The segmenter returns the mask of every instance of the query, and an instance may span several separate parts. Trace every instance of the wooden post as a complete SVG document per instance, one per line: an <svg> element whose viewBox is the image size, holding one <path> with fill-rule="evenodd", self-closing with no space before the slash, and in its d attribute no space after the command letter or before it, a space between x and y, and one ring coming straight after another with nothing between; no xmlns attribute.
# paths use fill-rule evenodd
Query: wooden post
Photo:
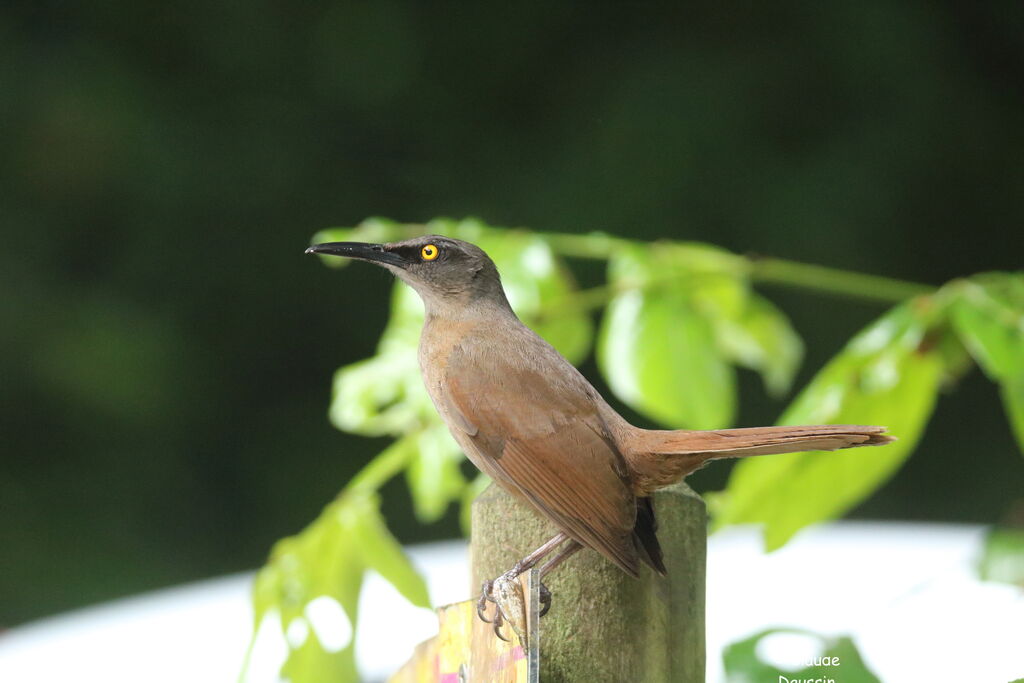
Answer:
<svg viewBox="0 0 1024 683"><path fill-rule="evenodd" d="M643 566L640 579L633 579L591 549L581 551L562 564L544 581L554 596L551 610L540 622L540 680L549 683L560 681L641 681L683 683L703 683L705 667L704 610L705 605L706 511L703 500L683 483L656 493L654 503L668 576L663 578ZM473 503L471 548L472 568L472 594L477 596L483 579L496 577L557 532L555 526L493 484Z"/></svg>

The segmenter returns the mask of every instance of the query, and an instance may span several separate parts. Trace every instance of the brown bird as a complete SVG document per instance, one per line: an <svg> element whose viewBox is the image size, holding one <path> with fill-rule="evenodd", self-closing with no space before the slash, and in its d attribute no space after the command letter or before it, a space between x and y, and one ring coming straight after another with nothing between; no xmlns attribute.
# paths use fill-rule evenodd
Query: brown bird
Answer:
<svg viewBox="0 0 1024 683"><path fill-rule="evenodd" d="M883 427L846 425L728 429L708 431L638 429L619 415L571 363L517 318L505 296L496 266L480 248L464 241L433 235L389 244L328 243L311 246L306 253L331 254L380 264L413 288L424 301L426 316L419 346L419 361L425 386L437 410L468 458L493 480L553 522L562 531L501 576L512 579L563 546L541 569L541 577L582 547L593 548L631 576L637 577L642 562L665 575L650 494L682 479L712 459L885 444L892 440ZM485 582L478 610L485 621L484 611L494 582ZM501 610L497 610L494 629L500 637ZM545 613L550 605L550 592L542 591Z"/></svg>

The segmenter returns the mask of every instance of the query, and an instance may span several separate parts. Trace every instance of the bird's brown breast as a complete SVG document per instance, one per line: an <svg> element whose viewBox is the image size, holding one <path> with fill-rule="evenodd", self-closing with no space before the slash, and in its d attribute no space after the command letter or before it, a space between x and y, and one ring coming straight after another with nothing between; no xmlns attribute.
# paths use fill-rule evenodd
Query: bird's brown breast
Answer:
<svg viewBox="0 0 1024 683"><path fill-rule="evenodd" d="M581 375L551 347L514 318L478 323L428 321L421 340L420 359L425 384L442 418L474 464L506 488L525 499L574 539L598 550L629 573L637 573L637 554L632 539L637 510L626 465L602 418L597 393Z"/></svg>

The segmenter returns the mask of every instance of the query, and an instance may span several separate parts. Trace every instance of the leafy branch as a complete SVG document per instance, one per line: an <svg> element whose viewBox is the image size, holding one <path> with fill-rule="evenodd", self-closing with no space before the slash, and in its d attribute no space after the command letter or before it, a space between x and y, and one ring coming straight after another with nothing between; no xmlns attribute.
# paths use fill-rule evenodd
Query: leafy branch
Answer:
<svg viewBox="0 0 1024 683"><path fill-rule="evenodd" d="M896 279L768 257L748 257L722 252L718 256L718 262L723 271L748 278L754 282L777 284L852 297L897 303L911 297L930 293L935 288L925 285ZM614 237L599 233L584 235L550 233L541 235L559 254L568 257L608 260L621 249L644 244L638 241ZM699 256L693 260L709 261L706 253L700 253L706 245L696 245ZM408 237L424 232L417 228L411 228Z"/></svg>
<svg viewBox="0 0 1024 683"><path fill-rule="evenodd" d="M594 352L600 372L617 398L648 418L672 428L715 429L731 425L736 411L736 366L759 372L769 393L779 398L789 391L803 356L803 343L783 312L754 289L755 284L773 284L897 305L854 337L795 398L779 419L780 424L815 423L885 424L901 440L872 452L798 453L738 461L724 491L708 495L715 528L742 523L762 523L768 550L778 548L806 525L842 515L884 483L909 456L927 424L941 386L952 382L976 362L1000 388L1012 428L1024 449L1024 274L987 273L937 287L772 258L741 256L707 244L669 241L648 243L600 234L578 235L499 229L471 220L408 225L372 218L354 229L324 230L313 241L392 241L439 232L478 244L497 262L511 304L522 319L575 364ZM467 481L459 467L462 455L432 407L418 374L416 350L424 313L420 301L406 286L395 284L389 320L373 357L344 367L335 373L330 419L341 430L357 434L395 437L395 443L370 462L307 529L277 544L254 586L255 631L265 619L277 619L290 651L282 672L293 681L357 681L353 639L331 644L317 624L316 611L333 610L357 630L359 593L366 570L378 571L415 605L429 606L426 589L381 518L377 491L389 480L404 473L419 521L436 522L454 502L462 506L464 527L469 504L488 482L483 476ZM596 259L608 262L608 283L581 292L571 277L564 258ZM590 314L604 308L598 328ZM345 261L324 261L337 268Z"/></svg>

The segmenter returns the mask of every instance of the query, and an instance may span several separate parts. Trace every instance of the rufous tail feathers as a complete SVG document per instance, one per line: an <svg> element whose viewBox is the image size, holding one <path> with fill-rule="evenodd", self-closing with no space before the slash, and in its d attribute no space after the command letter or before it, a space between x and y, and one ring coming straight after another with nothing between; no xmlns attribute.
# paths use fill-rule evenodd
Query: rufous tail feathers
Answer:
<svg viewBox="0 0 1024 683"><path fill-rule="evenodd" d="M820 425L816 426L787 426L695 431L634 430L623 453L634 473L634 490L640 495L646 495L657 489L673 484L697 469L710 459L786 453L817 450L833 450L861 446L884 445L896 439L885 434L886 427L851 425Z"/></svg>

